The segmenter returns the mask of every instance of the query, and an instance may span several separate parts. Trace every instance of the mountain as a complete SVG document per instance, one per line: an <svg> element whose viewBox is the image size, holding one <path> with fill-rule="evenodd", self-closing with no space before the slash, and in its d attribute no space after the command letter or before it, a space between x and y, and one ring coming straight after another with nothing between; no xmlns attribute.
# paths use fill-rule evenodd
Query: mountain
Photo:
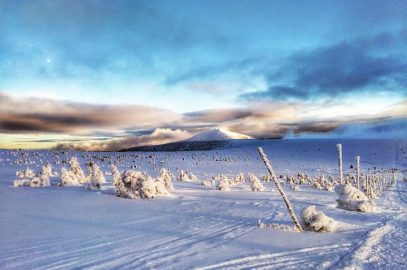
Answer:
<svg viewBox="0 0 407 270"><path fill-rule="evenodd" d="M139 146L126 149L120 150L120 152L132 151L139 152L156 152L179 151L204 151L220 149L224 149L234 147L231 143L227 141L183 141L179 142L157 145L145 146Z"/></svg>
<svg viewBox="0 0 407 270"><path fill-rule="evenodd" d="M252 139L254 138L243 134L230 131L225 129L219 128L215 128L210 130L197 134L190 138L184 141L217 141L232 140L236 139L240 140L245 139Z"/></svg>

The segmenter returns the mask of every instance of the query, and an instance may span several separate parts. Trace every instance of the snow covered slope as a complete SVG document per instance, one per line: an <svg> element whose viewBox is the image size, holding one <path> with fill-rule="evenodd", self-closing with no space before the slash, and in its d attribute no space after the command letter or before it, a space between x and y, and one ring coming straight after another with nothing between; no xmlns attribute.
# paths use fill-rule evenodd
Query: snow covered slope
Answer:
<svg viewBox="0 0 407 270"><path fill-rule="evenodd" d="M252 139L254 138L243 134L230 131L225 129L219 128L215 128L198 134L186 140L187 141L218 141L236 139Z"/></svg>

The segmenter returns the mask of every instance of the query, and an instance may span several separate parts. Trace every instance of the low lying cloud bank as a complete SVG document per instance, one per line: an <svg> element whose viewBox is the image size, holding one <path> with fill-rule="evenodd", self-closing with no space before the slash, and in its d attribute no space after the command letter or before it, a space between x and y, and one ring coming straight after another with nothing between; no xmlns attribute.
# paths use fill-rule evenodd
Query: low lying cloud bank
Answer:
<svg viewBox="0 0 407 270"><path fill-rule="evenodd" d="M318 133L300 132L296 134L292 131L288 132L284 137L285 139L302 138L348 138L371 139L407 139L407 118L397 118L395 119L388 119L380 121L368 122L357 122L349 124L344 124L330 131L323 133Z"/></svg>
<svg viewBox="0 0 407 270"><path fill-rule="evenodd" d="M156 128L151 134L139 136L123 138L108 140L110 141L96 142L65 143L60 143L55 146L54 149L62 150L63 149L74 149L80 151L116 151L133 147L137 146L148 145L155 145L167 143L174 142L186 139L192 136L188 131L177 129L174 130L166 128Z"/></svg>

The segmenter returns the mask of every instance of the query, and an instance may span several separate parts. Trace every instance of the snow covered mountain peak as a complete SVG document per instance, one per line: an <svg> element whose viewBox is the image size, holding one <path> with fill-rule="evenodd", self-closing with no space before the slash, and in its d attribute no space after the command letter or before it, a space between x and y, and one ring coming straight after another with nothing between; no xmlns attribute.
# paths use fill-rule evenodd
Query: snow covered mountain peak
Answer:
<svg viewBox="0 0 407 270"><path fill-rule="evenodd" d="M239 133L230 131L226 129L220 128L213 128L213 129L197 134L190 138L185 141L218 141L236 139L253 139L253 137Z"/></svg>

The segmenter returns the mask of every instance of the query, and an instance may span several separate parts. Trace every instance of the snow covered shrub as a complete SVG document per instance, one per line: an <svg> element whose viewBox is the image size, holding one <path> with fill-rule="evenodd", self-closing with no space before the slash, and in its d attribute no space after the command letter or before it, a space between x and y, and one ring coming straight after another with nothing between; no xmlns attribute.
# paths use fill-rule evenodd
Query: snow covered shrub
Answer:
<svg viewBox="0 0 407 270"><path fill-rule="evenodd" d="M198 181L198 179L194 174L185 172L182 170L181 169L180 174L178 178L179 181L188 182L194 182Z"/></svg>
<svg viewBox="0 0 407 270"><path fill-rule="evenodd" d="M31 169L27 168L26 170L16 172L16 175L21 178L24 177L24 179L15 180L14 183L14 187L30 186L31 187L39 187L50 186L50 181L49 177L51 174L50 164L49 166L42 166L41 172L36 175L34 173Z"/></svg>
<svg viewBox="0 0 407 270"><path fill-rule="evenodd" d="M265 182L270 182L272 180L270 175L262 175L261 178L262 181Z"/></svg>
<svg viewBox="0 0 407 270"><path fill-rule="evenodd" d="M31 187L41 187L42 185L42 179L39 177L35 177L31 179L29 185Z"/></svg>
<svg viewBox="0 0 407 270"><path fill-rule="evenodd" d="M198 180L198 177L192 173L189 173L189 177L190 181L195 182L199 181Z"/></svg>
<svg viewBox="0 0 407 270"><path fill-rule="evenodd" d="M223 177L218 183L217 188L217 190L224 191L228 191L230 190L229 183L229 179L227 177Z"/></svg>
<svg viewBox="0 0 407 270"><path fill-rule="evenodd" d="M169 191L174 189L172 182L172 177L170 173L169 173L167 169L163 168L160 171L159 179L160 178L162 179L167 190Z"/></svg>
<svg viewBox="0 0 407 270"><path fill-rule="evenodd" d="M65 169L67 168L62 168L61 171L60 177L60 181L58 185L63 186L67 185L76 186L82 185L90 180L89 177L85 177L85 175L76 157L72 157L69 162L69 170Z"/></svg>
<svg viewBox="0 0 407 270"><path fill-rule="evenodd" d="M312 188L318 189L322 189L322 187L320 183L316 181L315 181L312 186L314 187Z"/></svg>
<svg viewBox="0 0 407 270"><path fill-rule="evenodd" d="M38 174L38 176L32 178L29 185L31 186L29 187L40 187L51 186L49 177L46 173L46 171L44 175L43 176L42 172Z"/></svg>
<svg viewBox="0 0 407 270"><path fill-rule="evenodd" d="M333 184L331 183L327 183L324 187L325 190L329 192L334 192L334 188L335 188Z"/></svg>
<svg viewBox="0 0 407 270"><path fill-rule="evenodd" d="M331 232L333 231L335 227L335 223L333 219L327 216L322 212L317 210L315 206L313 205L312 205L305 208L302 213L302 219L307 228L313 231L318 232Z"/></svg>
<svg viewBox="0 0 407 270"><path fill-rule="evenodd" d="M240 173L232 179L229 179L229 185L231 186L235 186L245 181L245 177L243 173ZM220 178L220 179L221 180L223 177Z"/></svg>
<svg viewBox="0 0 407 270"><path fill-rule="evenodd" d="M113 187L114 186L116 186L116 183L117 185L120 180L121 182L121 175L119 171L115 165L113 163L111 166L112 178Z"/></svg>
<svg viewBox="0 0 407 270"><path fill-rule="evenodd" d="M67 170L65 167L61 168L60 179L60 183L59 181L58 185L63 186L67 185L70 186L77 186L81 185L81 183L77 176L71 170Z"/></svg>
<svg viewBox="0 0 407 270"><path fill-rule="evenodd" d="M168 195L168 190L164 181L165 180L160 177L158 177L158 178L154 180L155 188L155 194L158 196L164 196Z"/></svg>
<svg viewBox="0 0 407 270"><path fill-rule="evenodd" d="M252 191L264 191L264 187L260 181L254 174L250 173L248 175Z"/></svg>
<svg viewBox="0 0 407 270"><path fill-rule="evenodd" d="M140 187L139 192L141 198L145 198L149 199L153 198L156 194L156 186L155 182L150 178L152 177L147 177L142 181L141 185L141 189Z"/></svg>
<svg viewBox="0 0 407 270"><path fill-rule="evenodd" d="M52 172L52 168L51 164L48 163L46 166L42 166L41 170L40 175L43 176L51 177L53 175Z"/></svg>
<svg viewBox="0 0 407 270"><path fill-rule="evenodd" d="M88 165L88 170L90 174L90 182L85 183L85 185L84 185L86 189L100 189L102 185L102 184L106 183L106 181L103 173L100 169L98 165L94 162L89 162Z"/></svg>
<svg viewBox="0 0 407 270"><path fill-rule="evenodd" d="M203 180L201 183L202 186L208 186L210 187L214 185L215 184L215 180L211 179L205 179L207 180Z"/></svg>
<svg viewBox="0 0 407 270"><path fill-rule="evenodd" d="M20 178L31 178L35 176L34 172L29 168L28 169L28 166L26 170L18 171L16 172L16 176Z"/></svg>
<svg viewBox="0 0 407 270"><path fill-rule="evenodd" d="M344 185L339 185L336 187L336 191L339 195L339 198L337 199L338 207L346 210L355 211L366 212L370 212L374 211L374 206L373 202L369 201L369 200L365 194L356 188L349 184Z"/></svg>
<svg viewBox="0 0 407 270"><path fill-rule="evenodd" d="M127 170L122 173L119 178L116 172L113 171L114 179L113 183L116 192L116 196L124 198L134 199L141 198L152 198L156 196L164 196L168 194L168 192L165 186L164 180L160 177L154 180L149 176L147 174L132 170Z"/></svg>
<svg viewBox="0 0 407 270"><path fill-rule="evenodd" d="M82 184L86 182L88 182L89 179L86 178L84 173L76 157L72 157L69 162L70 171L75 175L79 183Z"/></svg>
<svg viewBox="0 0 407 270"><path fill-rule="evenodd" d="M14 187L20 187L29 186L30 184L30 180L32 179L17 179L19 180L14 180Z"/></svg>
<svg viewBox="0 0 407 270"><path fill-rule="evenodd" d="M235 182L237 183L241 183L245 181L245 177L243 173L241 171L235 178Z"/></svg>
<svg viewBox="0 0 407 270"><path fill-rule="evenodd" d="M181 181L185 182L190 181L190 180L187 173L182 170L181 170L179 175L178 180Z"/></svg>

